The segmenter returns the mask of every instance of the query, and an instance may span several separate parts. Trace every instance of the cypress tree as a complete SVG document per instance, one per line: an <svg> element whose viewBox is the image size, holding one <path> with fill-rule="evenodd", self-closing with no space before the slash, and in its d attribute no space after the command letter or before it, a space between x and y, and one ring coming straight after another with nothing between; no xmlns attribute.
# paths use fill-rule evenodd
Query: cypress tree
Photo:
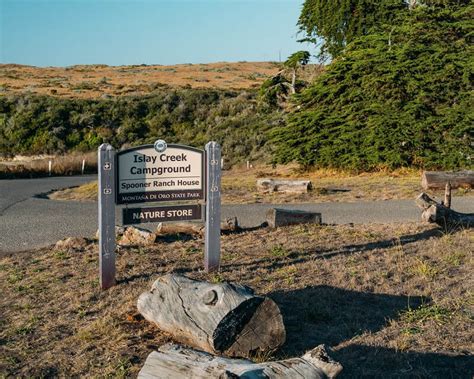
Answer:
<svg viewBox="0 0 474 379"><path fill-rule="evenodd" d="M471 1L447 1L426 2L396 16L396 22L378 25L366 34L354 38L311 86L295 97L301 110L291 115L286 125L273 131L272 137L278 148L275 152L275 161L284 162L295 160L305 166L312 165L360 170L369 170L407 166L450 169L474 166L474 106L472 97L474 73L473 51L474 7Z"/></svg>

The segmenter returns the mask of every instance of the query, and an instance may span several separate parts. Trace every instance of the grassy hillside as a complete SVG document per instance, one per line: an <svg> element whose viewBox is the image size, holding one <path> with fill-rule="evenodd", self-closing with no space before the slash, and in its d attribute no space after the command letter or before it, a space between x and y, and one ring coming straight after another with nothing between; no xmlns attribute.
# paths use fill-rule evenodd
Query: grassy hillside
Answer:
<svg viewBox="0 0 474 379"><path fill-rule="evenodd" d="M95 99L103 97L131 95L135 96L146 95L163 86L179 87L188 86L195 88L246 89L258 87L267 78L276 74L280 69L278 64L269 62L250 62L228 63L223 62L207 64L183 64L170 66L152 65L117 66L97 65L79 65L67 67L49 67L43 68L12 64L0 64L0 91L4 94L30 94L53 95L59 97L87 99Z"/></svg>
<svg viewBox="0 0 474 379"><path fill-rule="evenodd" d="M112 143L116 148L152 142L159 137L171 142L177 142L202 147L208 140L216 140L222 144L226 161L230 164L248 159L259 160L269 156L269 150L266 146L267 130L283 122L284 115L281 109L272 108L259 98L258 91L262 82L278 73L282 68L280 64L268 62L241 62L237 63L190 64L170 66L124 66L114 67L103 65L40 68L9 64L0 65L0 157L7 158L17 155L58 154L82 153L94 150L103 142ZM321 72L320 66L310 65L301 77L309 82Z"/></svg>

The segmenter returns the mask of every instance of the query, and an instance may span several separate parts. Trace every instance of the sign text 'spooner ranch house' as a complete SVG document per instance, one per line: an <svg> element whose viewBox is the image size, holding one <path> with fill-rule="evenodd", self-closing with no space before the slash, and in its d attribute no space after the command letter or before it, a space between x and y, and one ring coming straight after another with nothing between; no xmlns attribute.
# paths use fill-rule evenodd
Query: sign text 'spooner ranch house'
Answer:
<svg viewBox="0 0 474 379"><path fill-rule="evenodd" d="M204 199L204 151L187 146L169 144L164 152L157 152L153 145L147 145L132 149L122 151L117 153L118 180L117 185L117 204L149 202L193 200Z"/></svg>

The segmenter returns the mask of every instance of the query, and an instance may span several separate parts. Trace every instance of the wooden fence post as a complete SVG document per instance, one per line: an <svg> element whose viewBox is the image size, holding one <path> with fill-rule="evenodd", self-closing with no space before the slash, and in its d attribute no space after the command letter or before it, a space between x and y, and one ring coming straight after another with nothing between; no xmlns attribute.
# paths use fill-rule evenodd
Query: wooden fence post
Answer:
<svg viewBox="0 0 474 379"><path fill-rule="evenodd" d="M205 269L207 272L218 271L220 263L220 229L221 207L221 149L218 143L211 141L205 145L206 157L206 210L205 233Z"/></svg>
<svg viewBox="0 0 474 379"><path fill-rule="evenodd" d="M99 257L100 285L103 290L109 288L115 284L115 201L115 149L109 144L101 144L98 150L98 214L99 236Z"/></svg>

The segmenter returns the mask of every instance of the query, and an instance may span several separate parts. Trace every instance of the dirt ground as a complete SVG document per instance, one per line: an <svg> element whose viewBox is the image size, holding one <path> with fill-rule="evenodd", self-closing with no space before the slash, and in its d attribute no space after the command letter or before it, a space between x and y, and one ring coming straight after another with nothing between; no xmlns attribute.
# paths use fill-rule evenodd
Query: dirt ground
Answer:
<svg viewBox="0 0 474 379"><path fill-rule="evenodd" d="M168 86L175 87L189 86L195 88L247 89L252 88L258 88L264 80L277 74L281 69L281 65L273 62L222 62L206 64L184 64L168 66L156 65L115 66L99 65L79 65L67 67L38 67L13 64L0 64L0 94L31 93L70 98L81 98L85 99L131 95L136 96L152 93L155 89ZM321 72L321 67L317 65L309 65L304 73L304 78L310 80Z"/></svg>
<svg viewBox="0 0 474 379"><path fill-rule="evenodd" d="M356 174L324 169L301 173L296 165L279 165L274 168L268 165L257 165L251 169L241 166L223 171L222 182L222 203L229 204L270 203L275 204L287 203L326 202L349 202L375 200L406 199L414 199L424 190L421 186L421 171L415 170L401 170L390 172L381 172ZM259 193L256 188L256 181L260 178L302 179L311 180L314 188L307 193L302 194L268 193ZM97 182L92 182L82 186L58 191L49 195L50 199L61 200L95 201L97 197ZM453 196L474 196L474 190L461 188L453 190ZM428 191L432 194L442 198L444 191Z"/></svg>
<svg viewBox="0 0 474 379"><path fill-rule="evenodd" d="M386 225L334 226L299 225L274 230L263 228L222 236L222 265L219 274L203 273L203 240L175 234L161 239L152 247L121 247L117 256L117 285L106 291L98 290L98 251L94 242L67 251L51 248L0 257L0 278L2 298L0 333L0 377L47 377L96 376L131 377L136 375L148 353L172 339L137 314L136 301L141 292L147 290L158 275L175 271L196 278L217 282L225 280L234 281L253 287L257 293L270 296L281 308L287 332L287 341L280 351L254 356L259 361L297 356L323 342L333 349L332 356L344 366L341 378L369 377L398 378L472 378L474 373L473 318L473 270L474 230L462 230L449 233L429 225L415 223Z"/></svg>

